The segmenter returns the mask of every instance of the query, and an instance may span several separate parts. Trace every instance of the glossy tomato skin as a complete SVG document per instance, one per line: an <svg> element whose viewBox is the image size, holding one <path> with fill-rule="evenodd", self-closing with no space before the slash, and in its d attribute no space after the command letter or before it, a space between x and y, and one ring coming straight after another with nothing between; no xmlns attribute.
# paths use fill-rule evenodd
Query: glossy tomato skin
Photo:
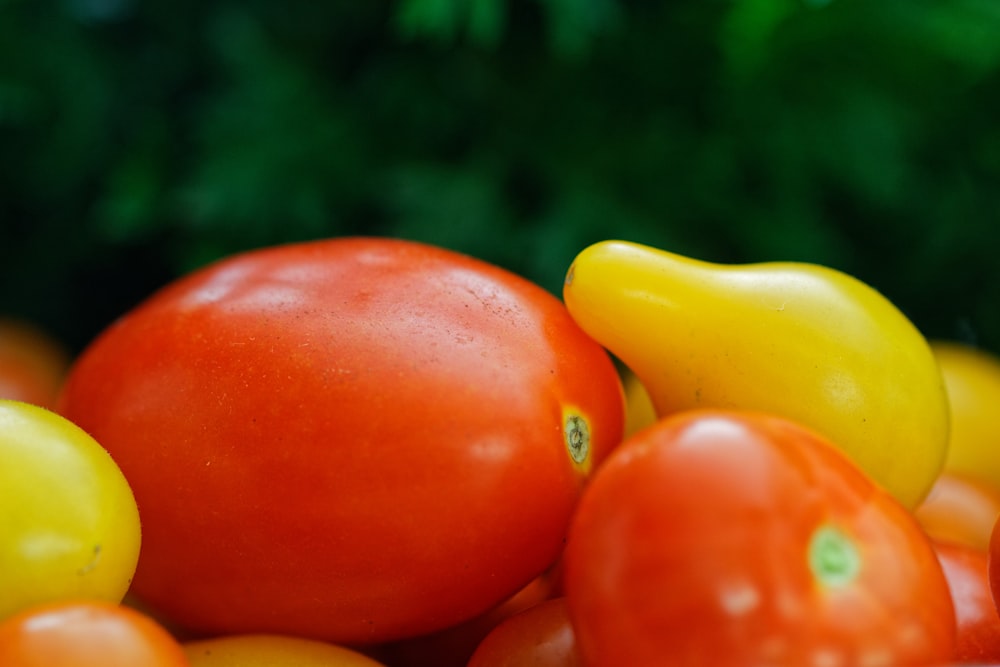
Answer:
<svg viewBox="0 0 1000 667"><path fill-rule="evenodd" d="M162 627L152 619L133 609L107 601L67 599L24 609L0 622L0 664L11 667L189 667L189 662L179 643Z"/></svg>
<svg viewBox="0 0 1000 667"><path fill-rule="evenodd" d="M262 249L224 260L171 284L113 325L81 355L66 383L61 410L103 441L129 478L142 511L145 540L133 588L135 595L180 625L205 633L283 632L351 644L387 641L434 631L472 617L505 599L546 569L560 553L568 520L589 471L620 441L623 427L622 389L609 355L575 325L557 298L526 280L473 258L422 244L383 238L342 238Z"/></svg>
<svg viewBox="0 0 1000 667"><path fill-rule="evenodd" d="M955 620L949 589L931 544L910 513L825 440L793 422L758 413L692 411L667 418L625 440L594 475L575 513L564 558L565 591L580 653L588 667L630 665L634 667L720 665L731 667L886 664L895 666L948 663L955 643Z"/></svg>
<svg viewBox="0 0 1000 667"><path fill-rule="evenodd" d="M960 664L1000 662L1000 616L994 604L988 576L988 551L965 544L940 541L934 541L934 545L950 588L955 608L957 626L956 647L952 660Z"/></svg>
<svg viewBox="0 0 1000 667"><path fill-rule="evenodd" d="M499 624L482 640L469 660L467 667L582 667L565 598L557 597L539 603L508 618Z"/></svg>

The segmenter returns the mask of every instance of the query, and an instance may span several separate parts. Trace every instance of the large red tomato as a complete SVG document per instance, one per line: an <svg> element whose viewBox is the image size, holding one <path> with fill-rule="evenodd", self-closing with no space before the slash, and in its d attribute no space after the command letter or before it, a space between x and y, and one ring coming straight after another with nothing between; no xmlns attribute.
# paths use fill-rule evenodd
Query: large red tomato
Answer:
<svg viewBox="0 0 1000 667"><path fill-rule="evenodd" d="M114 324L85 350L68 377L61 404L63 413L99 439L117 461L133 486L143 522L144 542L132 592L166 619L196 632L297 634L345 643L378 642L426 633L468 619L507 598L545 570L560 554L568 521L589 472L622 438L624 398L615 368L608 354L578 328L558 298L514 274L464 255L414 242L374 238L342 238L261 249L221 261L169 285Z"/></svg>
<svg viewBox="0 0 1000 667"><path fill-rule="evenodd" d="M794 422L759 413L703 411L680 413L632 435L601 465L584 493L571 526L563 559L566 596L579 650L587 667L627 665L631 667L865 665L903 666L947 663L953 652L956 628L949 588L932 546L913 516L830 444Z"/></svg>

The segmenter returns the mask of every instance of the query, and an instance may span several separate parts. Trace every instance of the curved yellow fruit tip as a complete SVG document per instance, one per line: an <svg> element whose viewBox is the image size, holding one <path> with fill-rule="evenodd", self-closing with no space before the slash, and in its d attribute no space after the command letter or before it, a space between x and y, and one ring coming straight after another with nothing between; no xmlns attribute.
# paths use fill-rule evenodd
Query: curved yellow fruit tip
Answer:
<svg viewBox="0 0 1000 667"><path fill-rule="evenodd" d="M564 443L568 454L575 468L584 473L589 473L591 466L590 448L592 435L589 422L582 412L572 407L564 407L562 413Z"/></svg>

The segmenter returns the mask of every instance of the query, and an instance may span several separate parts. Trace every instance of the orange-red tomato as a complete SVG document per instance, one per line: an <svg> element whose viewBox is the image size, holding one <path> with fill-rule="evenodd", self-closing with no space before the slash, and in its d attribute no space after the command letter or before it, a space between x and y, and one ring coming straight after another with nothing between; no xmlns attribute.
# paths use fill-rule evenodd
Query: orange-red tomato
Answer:
<svg viewBox="0 0 1000 667"><path fill-rule="evenodd" d="M540 603L508 618L495 627L481 642L469 660L468 667L579 667L583 664L580 660L565 598L558 597Z"/></svg>
<svg viewBox="0 0 1000 667"><path fill-rule="evenodd" d="M914 513L926 532L937 540L967 544L985 552L988 548L993 527L1000 514L1000 489L985 481L957 472L945 471L939 476L925 500L914 509Z"/></svg>
<svg viewBox="0 0 1000 667"><path fill-rule="evenodd" d="M376 643L424 634L459 623L501 602L548 568L561 552L569 518L590 471L622 439L624 395L611 357L574 323L557 297L509 272L472 258L423 244L383 238L342 238L267 248L231 257L176 281L118 320L81 354L65 385L61 411L101 441L126 473L142 513L144 542L132 590L138 598L178 625L203 634L278 633L317 638L344 644Z"/></svg>
<svg viewBox="0 0 1000 667"><path fill-rule="evenodd" d="M794 422L759 413L696 410L669 417L625 440L592 477L575 514L563 558L565 591L580 653L588 667L628 665L632 667L723 665L730 667L769 665L880 664L897 666L945 663L951 656L955 641L955 617L948 585L929 539L909 511L877 485L830 443Z"/></svg>
<svg viewBox="0 0 1000 667"><path fill-rule="evenodd" d="M988 559L986 551L963 544L935 541L934 545L950 588L955 609L957 623L956 648L952 660L961 664L992 662L1000 662L1000 616L994 604L988 577Z"/></svg>
<svg viewBox="0 0 1000 667"><path fill-rule="evenodd" d="M57 399L57 395L70 361L70 354L63 344L47 332L35 325L18 319L0 318L0 398L22 401L47 408L53 408Z"/></svg>
<svg viewBox="0 0 1000 667"><path fill-rule="evenodd" d="M189 663L179 643L162 627L150 618L128 607L105 601L75 601L67 600L28 608L5 619L0 625L0 666L13 667L188 667Z"/></svg>

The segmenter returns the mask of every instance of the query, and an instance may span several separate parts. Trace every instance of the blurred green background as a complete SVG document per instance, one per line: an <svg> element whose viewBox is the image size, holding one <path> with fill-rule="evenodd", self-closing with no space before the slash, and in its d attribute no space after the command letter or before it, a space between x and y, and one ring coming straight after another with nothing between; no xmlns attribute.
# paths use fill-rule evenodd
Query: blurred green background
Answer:
<svg viewBox="0 0 1000 667"><path fill-rule="evenodd" d="M1000 2L993 0L675 0L667 3L608 0L409 0L360 2L180 0L0 0L0 312L36 320L77 350L117 316L173 277L231 252L274 243L345 234L393 235L441 244L505 266L558 293L569 262L586 244L611 237L639 241L711 261L805 260L835 266L872 284L900 306L928 336L958 338L1000 352Z"/></svg>

